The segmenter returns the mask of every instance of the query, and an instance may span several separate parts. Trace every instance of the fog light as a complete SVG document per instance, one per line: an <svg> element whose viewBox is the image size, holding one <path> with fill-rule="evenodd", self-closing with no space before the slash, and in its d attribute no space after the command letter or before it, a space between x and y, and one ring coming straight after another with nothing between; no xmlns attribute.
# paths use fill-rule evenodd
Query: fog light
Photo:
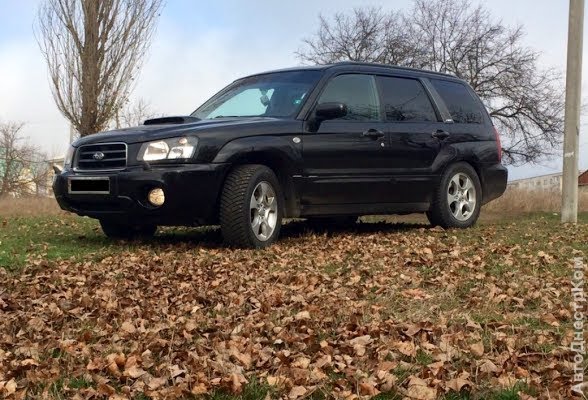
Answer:
<svg viewBox="0 0 588 400"><path fill-rule="evenodd" d="M148 201L153 205L158 207L164 204L165 200L165 195L163 189L159 188L155 188L155 189L150 190L148 194Z"/></svg>

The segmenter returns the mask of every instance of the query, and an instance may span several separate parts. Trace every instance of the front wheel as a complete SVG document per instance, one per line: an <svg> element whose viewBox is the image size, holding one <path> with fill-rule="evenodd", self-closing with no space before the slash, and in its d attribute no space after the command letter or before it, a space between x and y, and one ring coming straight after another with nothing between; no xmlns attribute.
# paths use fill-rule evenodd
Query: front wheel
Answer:
<svg viewBox="0 0 588 400"><path fill-rule="evenodd" d="M271 169L262 165L244 165L236 168L230 173L225 182L221 196L220 209L220 221L223 238L226 243L233 246L252 248L263 248L275 242L280 233L283 213L283 197L278 179Z"/></svg>
<svg viewBox="0 0 588 400"><path fill-rule="evenodd" d="M482 192L479 178L475 170L468 163L458 163L450 166L442 176L439 186L436 188L430 210L427 212L427 216L432 225L438 225L444 228L466 228L474 225L479 216L482 199Z"/></svg>
<svg viewBox="0 0 588 400"><path fill-rule="evenodd" d="M100 222L101 227L105 235L110 238L117 239L123 239L146 238L152 237L157 232L157 226L150 224L137 224L125 223L111 220L101 219Z"/></svg>

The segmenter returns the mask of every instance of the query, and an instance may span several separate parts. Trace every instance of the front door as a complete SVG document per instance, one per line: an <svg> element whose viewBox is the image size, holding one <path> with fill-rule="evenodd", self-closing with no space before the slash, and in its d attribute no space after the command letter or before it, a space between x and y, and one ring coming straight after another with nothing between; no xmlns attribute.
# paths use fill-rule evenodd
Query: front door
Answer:
<svg viewBox="0 0 588 400"><path fill-rule="evenodd" d="M333 102L346 104L348 111L347 116L338 119L323 121L315 132L305 132L303 139L303 182L301 193L302 206L370 204L382 202L382 191L390 189L390 177L388 165L388 140L385 130L385 125L381 120L379 98L374 77L370 75L356 74L337 75L329 81L316 104Z"/></svg>

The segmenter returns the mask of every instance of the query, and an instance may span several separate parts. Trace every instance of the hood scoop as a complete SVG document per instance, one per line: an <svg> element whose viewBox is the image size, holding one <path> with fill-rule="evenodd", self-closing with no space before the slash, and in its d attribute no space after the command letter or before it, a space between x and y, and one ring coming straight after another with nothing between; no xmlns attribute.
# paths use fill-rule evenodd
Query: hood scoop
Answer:
<svg viewBox="0 0 588 400"><path fill-rule="evenodd" d="M191 123L200 121L200 119L195 117L189 116L172 116L170 117L163 117L151 119L144 121L144 125L154 125L175 124L180 124Z"/></svg>

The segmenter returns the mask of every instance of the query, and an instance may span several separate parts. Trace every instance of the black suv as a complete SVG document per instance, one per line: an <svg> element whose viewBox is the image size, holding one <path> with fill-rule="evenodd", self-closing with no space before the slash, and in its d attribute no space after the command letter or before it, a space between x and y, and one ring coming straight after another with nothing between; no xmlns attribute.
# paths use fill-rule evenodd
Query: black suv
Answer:
<svg viewBox="0 0 588 400"><path fill-rule="evenodd" d="M86 136L74 143L67 154L63 171L55 177L53 190L62 209L99 219L105 235L112 237L128 237L154 234L158 225L208 225L220 223L224 240L231 245L260 248L274 242L278 236L283 218L307 218L354 221L361 215L425 212L432 224L447 227L469 227L478 219L481 205L500 196L506 188L507 170L501 163L501 147L499 137L481 101L464 81L445 74L374 64L345 62L331 65L295 68L253 75L237 80L214 96L189 116L150 119L142 126Z"/></svg>

